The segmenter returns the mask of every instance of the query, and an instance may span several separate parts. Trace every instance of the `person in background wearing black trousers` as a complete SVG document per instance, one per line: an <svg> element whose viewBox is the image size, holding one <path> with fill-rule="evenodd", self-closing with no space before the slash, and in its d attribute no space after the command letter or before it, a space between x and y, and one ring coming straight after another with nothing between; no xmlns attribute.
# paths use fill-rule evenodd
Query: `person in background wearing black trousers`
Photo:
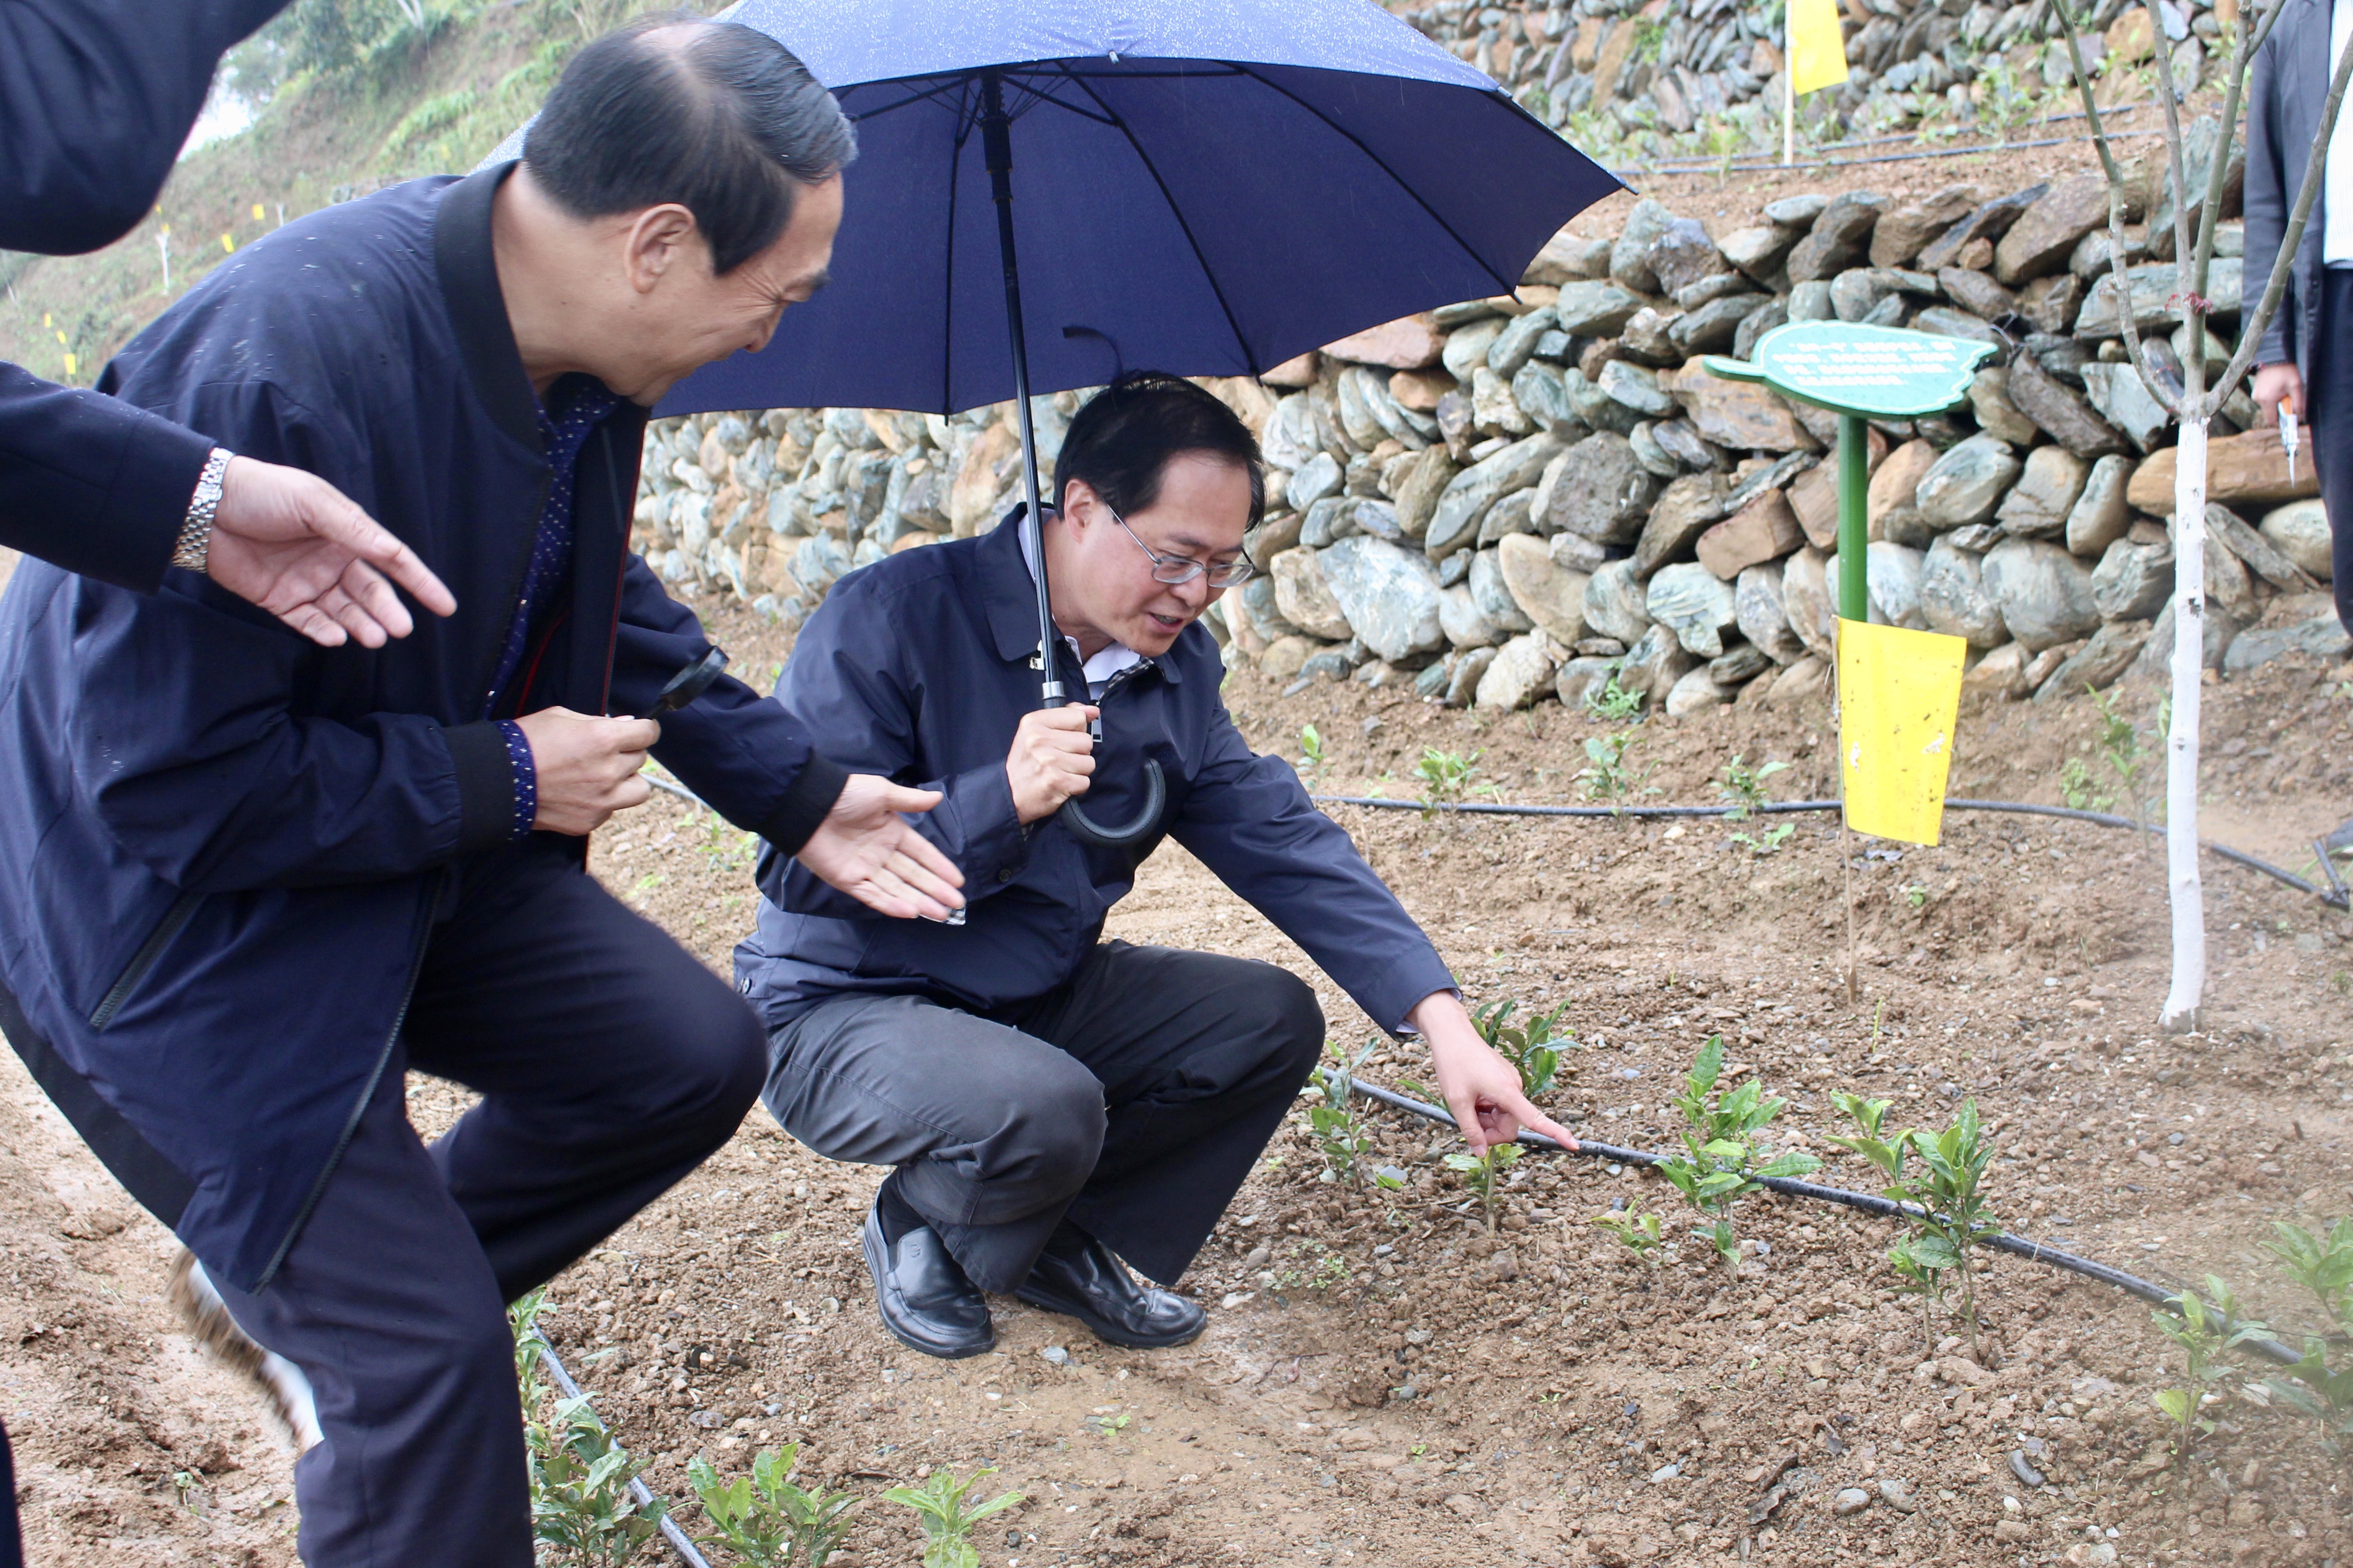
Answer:
<svg viewBox="0 0 2353 1568"><path fill-rule="evenodd" d="M2333 585L2337 615L2353 633L2353 112L2345 112L2332 128L2321 192L2301 237L2284 298L2257 348L2252 394L2265 425L2276 426L2283 405L2305 423L2332 534ZM2305 180L2334 67L2353 31L2353 3L2288 0L2254 60L2247 110L2242 310L2250 319L2263 298L2284 238L2288 216ZM2329 849L2353 849L2353 817L2326 836Z"/></svg>
<svg viewBox="0 0 2353 1568"><path fill-rule="evenodd" d="M0 364L0 544L120 586L152 594L173 567L199 572L327 647L353 637L372 647L409 632L412 619L391 585L396 583L438 616L453 608L448 591L415 554L326 481L297 468L232 454L202 433L90 390L58 385L13 364ZM204 103L221 55L275 15L287 0L11 0L0 5L0 249L54 256L92 251L118 240L151 210ZM209 549L195 550L194 533L209 527Z"/></svg>

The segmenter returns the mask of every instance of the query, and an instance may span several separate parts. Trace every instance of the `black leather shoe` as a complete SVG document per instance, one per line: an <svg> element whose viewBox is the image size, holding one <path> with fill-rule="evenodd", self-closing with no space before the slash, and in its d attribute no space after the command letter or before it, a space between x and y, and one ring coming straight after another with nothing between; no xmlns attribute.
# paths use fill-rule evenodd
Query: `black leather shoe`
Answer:
<svg viewBox="0 0 2353 1568"><path fill-rule="evenodd" d="M1134 1348L1164 1348L1183 1344L1196 1338L1205 1327L1205 1313L1198 1304L1167 1291L1140 1284L1106 1247L1071 1225L1059 1228L1016 1294L1021 1300L1048 1310L1077 1318L1105 1342Z"/></svg>
<svg viewBox="0 0 2353 1568"><path fill-rule="evenodd" d="M900 1342L923 1353L944 1359L963 1359L988 1352L997 1343L986 1300L950 1255L936 1232L910 1215L910 1223L885 1223L886 1196L880 1196L861 1227L862 1248L875 1288L882 1325Z"/></svg>

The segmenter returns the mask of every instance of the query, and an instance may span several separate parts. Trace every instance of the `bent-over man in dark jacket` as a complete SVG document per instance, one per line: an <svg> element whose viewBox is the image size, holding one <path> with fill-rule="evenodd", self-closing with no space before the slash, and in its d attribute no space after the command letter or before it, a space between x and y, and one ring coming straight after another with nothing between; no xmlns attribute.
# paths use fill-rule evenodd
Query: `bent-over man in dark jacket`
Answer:
<svg viewBox="0 0 2353 1568"><path fill-rule="evenodd" d="M962 924L877 921L772 849L763 855L759 926L736 950L737 982L769 1024L772 1063L764 1100L784 1128L828 1158L892 1165L862 1232L884 1326L908 1346L943 1358L981 1354L995 1342L985 1292L1014 1292L1125 1346L1173 1346L1201 1331L1201 1308L1172 1291L1140 1287L1121 1264L1173 1285L1212 1229L1322 1052L1325 1023L1309 986L1278 966L1237 958L1100 940L1104 918L1164 836L1172 836L1309 952L1382 1026L1427 1037L1444 1097L1475 1148L1528 1128L1569 1140L1524 1098L1517 1070L1479 1039L1440 955L1335 824L1314 808L1289 763L1251 752L1223 708L1218 646L1197 621L1216 591L1248 575L1243 540L1264 506L1257 444L1226 405L1187 381L1139 372L1121 378L1075 416L1056 466L1061 502L1043 531L1061 679L1091 701L1042 712L1034 578L1017 526L892 557L843 579L799 634L777 697L851 764L939 793L943 802L918 827L963 870L971 901ZM1147 758L1167 780L1160 825L1138 843L1115 850L1084 843L1055 814L1082 794L1100 821L1127 822L1139 808Z"/></svg>
<svg viewBox="0 0 2353 1568"><path fill-rule="evenodd" d="M648 795L638 771L649 750L725 815L882 916L950 913L956 872L900 817L934 798L836 765L792 715L729 679L659 724L640 719L670 676L709 652L699 626L625 547L648 406L696 365L766 342L782 310L823 282L853 140L837 104L778 44L748 27L696 20L640 25L583 49L552 94L518 163L412 184L295 222L227 262L125 351L106 378L116 394L227 444L322 474L379 516L453 587L460 611L384 648L319 648L189 572L148 596L27 564L0 605L0 1022L37 1078L114 1172L195 1254L179 1286L222 1339L258 1341L307 1448L295 1471L305 1563L530 1567L533 1546L505 1303L561 1270L730 1137L762 1081L759 1025L724 983L584 874L584 835ZM411 1067L473 1086L482 1100L428 1150L405 1119L403 1079Z"/></svg>

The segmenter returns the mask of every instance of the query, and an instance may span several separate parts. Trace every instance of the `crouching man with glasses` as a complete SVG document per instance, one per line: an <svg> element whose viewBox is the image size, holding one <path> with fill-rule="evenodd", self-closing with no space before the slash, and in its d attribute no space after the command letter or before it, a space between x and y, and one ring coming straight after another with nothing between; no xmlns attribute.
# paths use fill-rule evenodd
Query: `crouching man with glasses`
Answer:
<svg viewBox="0 0 2353 1568"><path fill-rule="evenodd" d="M961 924L882 921L772 850L763 856L759 926L736 950L737 981L771 1030L765 1102L781 1125L825 1157L892 1166L863 1229L883 1325L908 1346L943 1358L978 1355L995 1344L986 1293L1013 1293L1124 1346L1175 1346L1202 1331L1198 1304L1131 1277L1177 1282L1281 1121L1323 1050L1325 1022L1307 984L1265 962L1102 940L1104 918L1164 836L1173 837L1307 952L1382 1026L1427 1039L1445 1099L1475 1149L1528 1128L1568 1139L1526 1101L1515 1069L1478 1038L1437 951L1281 759L1252 754L1221 704L1219 649L1198 620L1218 591L1250 575L1243 541L1263 510L1262 465L1249 429L1209 393L1175 376L1124 375L1073 418L1056 468L1060 502L1044 527L1060 679L1091 700L1042 712L1035 578L1018 527L902 553L845 578L801 632L776 695L846 767L942 793L941 805L913 826L962 870L968 904ZM1155 828L1124 848L1088 843L1057 812L1082 795L1096 822L1131 823L1145 805L1147 759L1166 775L1166 800Z"/></svg>

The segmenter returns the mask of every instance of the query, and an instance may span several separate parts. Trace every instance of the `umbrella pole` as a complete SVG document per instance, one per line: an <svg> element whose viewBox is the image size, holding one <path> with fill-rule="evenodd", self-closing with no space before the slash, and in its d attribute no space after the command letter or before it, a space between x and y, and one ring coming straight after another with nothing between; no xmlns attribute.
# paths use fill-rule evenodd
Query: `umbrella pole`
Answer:
<svg viewBox="0 0 2353 1568"><path fill-rule="evenodd" d="M1039 623L1041 707L1060 706L1065 700L1065 689L1057 677L1056 637L1047 576L1039 466L1026 355L1026 341L1017 264L1010 185L1011 157L1008 120L1003 106L1001 76L993 70L984 76L982 136L997 214L1010 339L1011 360L1027 506L1020 523L1035 569Z"/></svg>
<svg viewBox="0 0 2353 1568"><path fill-rule="evenodd" d="M1027 505L1020 522L1034 566L1039 633L1040 705L1050 710L1069 700L1058 674L1058 632L1051 613L1035 430L1030 398L1012 212L1009 121L1004 110L1001 75L993 69L983 76L983 142L997 219ZM1119 828L1097 826L1074 801L1066 803L1060 812L1069 828L1083 840L1103 847L1119 847L1140 841L1156 828L1165 803L1165 780L1157 762L1145 760L1146 801L1136 821ZM1103 741L1100 718L1090 726L1094 742Z"/></svg>

